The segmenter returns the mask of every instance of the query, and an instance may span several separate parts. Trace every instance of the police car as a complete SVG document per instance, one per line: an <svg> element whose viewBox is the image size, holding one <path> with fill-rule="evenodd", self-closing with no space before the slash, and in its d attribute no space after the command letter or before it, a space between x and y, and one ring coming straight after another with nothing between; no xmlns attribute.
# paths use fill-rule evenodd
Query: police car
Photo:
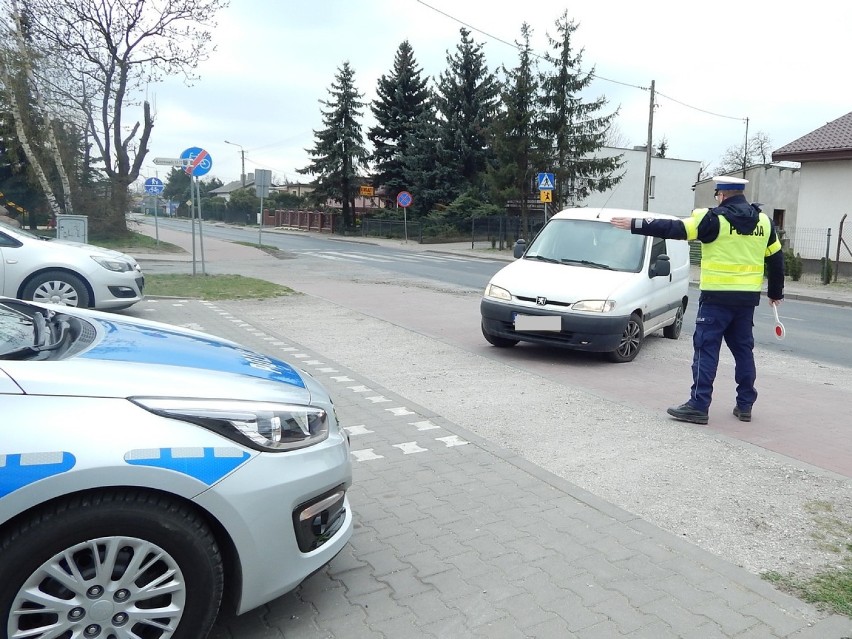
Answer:
<svg viewBox="0 0 852 639"><path fill-rule="evenodd" d="M331 398L316 380L285 363L208 334L95 311L0 298L0 637L205 637L224 599L238 615L286 593L333 558L350 538L353 522L347 494L352 475L347 437L338 424Z"/></svg>

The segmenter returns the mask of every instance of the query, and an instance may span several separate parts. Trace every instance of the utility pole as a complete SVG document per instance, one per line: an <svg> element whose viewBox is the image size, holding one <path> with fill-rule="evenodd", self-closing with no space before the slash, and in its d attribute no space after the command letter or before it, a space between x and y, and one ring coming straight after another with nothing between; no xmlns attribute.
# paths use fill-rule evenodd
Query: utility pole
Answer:
<svg viewBox="0 0 852 639"><path fill-rule="evenodd" d="M240 148L241 158L241 186L244 188L246 185L245 160L245 151L241 145L225 140L224 142L231 145L237 146Z"/></svg>
<svg viewBox="0 0 852 639"><path fill-rule="evenodd" d="M748 133L749 119L748 117L744 119L746 124L745 131L745 136L743 156L742 173L742 178L745 179L746 177L746 173L748 157Z"/></svg>
<svg viewBox="0 0 852 639"><path fill-rule="evenodd" d="M653 122L655 102L655 81L652 80L650 88L650 104L648 126L646 148L646 158L643 201L643 211L649 211L650 184L650 178L652 150Z"/></svg>

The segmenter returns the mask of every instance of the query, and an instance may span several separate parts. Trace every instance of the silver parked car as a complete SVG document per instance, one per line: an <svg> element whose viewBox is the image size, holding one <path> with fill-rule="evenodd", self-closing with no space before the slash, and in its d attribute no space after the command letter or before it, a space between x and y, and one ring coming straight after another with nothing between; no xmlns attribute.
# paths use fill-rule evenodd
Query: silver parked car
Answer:
<svg viewBox="0 0 852 639"><path fill-rule="evenodd" d="M143 299L144 278L140 267L134 258L123 253L91 245L41 237L24 230L0 222L0 295L39 302L108 310L126 308Z"/></svg>
<svg viewBox="0 0 852 639"><path fill-rule="evenodd" d="M338 423L331 397L315 379L281 361L205 333L89 310L36 304L0 297L0 637L137 637L147 639L204 638L215 620L224 592L230 608L239 614L283 595L330 561L343 548L352 534L353 518L346 493L352 477L348 438Z"/></svg>

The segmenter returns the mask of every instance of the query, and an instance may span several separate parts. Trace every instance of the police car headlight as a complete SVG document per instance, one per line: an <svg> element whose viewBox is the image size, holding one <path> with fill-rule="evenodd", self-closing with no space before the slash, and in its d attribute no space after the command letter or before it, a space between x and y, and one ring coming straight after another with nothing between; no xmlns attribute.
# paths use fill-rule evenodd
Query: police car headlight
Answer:
<svg viewBox="0 0 852 639"><path fill-rule="evenodd" d="M608 312L613 310L616 306L616 302L612 300L585 300L574 303L571 310L595 312Z"/></svg>
<svg viewBox="0 0 852 639"><path fill-rule="evenodd" d="M116 272L125 272L134 270L134 267L126 261L108 258L101 256L91 255L90 257L101 266L108 270Z"/></svg>
<svg viewBox="0 0 852 639"><path fill-rule="evenodd" d="M511 294L505 289L501 287L491 284L486 287L485 296L488 297L505 301L511 301Z"/></svg>
<svg viewBox="0 0 852 639"><path fill-rule="evenodd" d="M136 398L130 400L141 407L157 415L189 422L211 430L233 440L259 450L270 451L288 451L311 446L327 439L329 434L329 414L321 408L292 404L230 400L185 399L175 398Z"/></svg>

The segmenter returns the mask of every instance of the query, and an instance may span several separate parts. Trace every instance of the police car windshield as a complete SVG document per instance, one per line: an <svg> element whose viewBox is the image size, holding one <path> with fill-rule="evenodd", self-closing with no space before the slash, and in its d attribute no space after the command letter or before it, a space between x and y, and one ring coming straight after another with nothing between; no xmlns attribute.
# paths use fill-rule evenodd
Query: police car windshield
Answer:
<svg viewBox="0 0 852 639"><path fill-rule="evenodd" d="M553 261L574 266L632 272L638 272L642 267L646 238L614 227L608 221L565 219L551 219L535 239L525 254L526 258Z"/></svg>
<svg viewBox="0 0 852 639"><path fill-rule="evenodd" d="M22 313L5 304L0 303L0 358L4 358L10 354L26 349L35 345L35 333L34 320Z"/></svg>

